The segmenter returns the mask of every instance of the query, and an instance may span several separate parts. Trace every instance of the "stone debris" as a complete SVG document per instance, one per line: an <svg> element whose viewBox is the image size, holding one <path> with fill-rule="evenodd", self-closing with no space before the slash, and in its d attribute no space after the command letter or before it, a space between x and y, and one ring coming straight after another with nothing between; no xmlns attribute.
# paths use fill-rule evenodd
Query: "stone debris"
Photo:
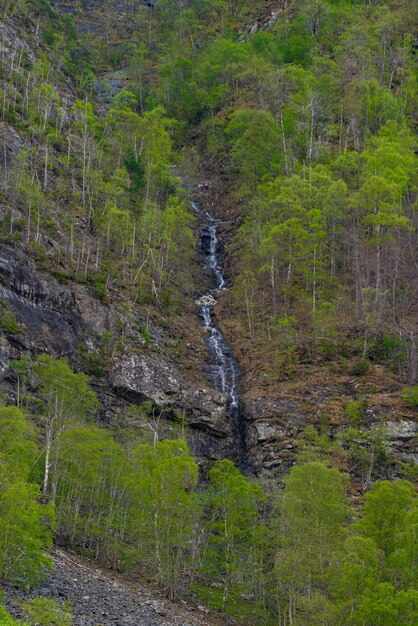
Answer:
<svg viewBox="0 0 418 626"><path fill-rule="evenodd" d="M109 573L88 565L60 549L55 547L53 557L53 569L47 576L41 587L36 590L26 593L14 590L6 590L6 607L17 619L22 617L19 607L19 601L41 596L55 599L61 603L68 600L72 606L74 619L73 626L215 626L223 623L218 617L209 615L204 608L188 607L182 604L171 602L159 591L141 584L128 581L119 575Z"/></svg>
<svg viewBox="0 0 418 626"><path fill-rule="evenodd" d="M199 299L195 300L195 304L200 307L204 307L204 306L213 308L217 304L217 300L210 294L207 294L202 296Z"/></svg>

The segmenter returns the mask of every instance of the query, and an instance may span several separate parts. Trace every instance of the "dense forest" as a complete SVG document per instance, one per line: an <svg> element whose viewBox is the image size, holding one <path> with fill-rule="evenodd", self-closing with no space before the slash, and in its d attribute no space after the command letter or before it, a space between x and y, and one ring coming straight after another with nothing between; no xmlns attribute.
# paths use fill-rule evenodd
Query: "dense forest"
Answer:
<svg viewBox="0 0 418 626"><path fill-rule="evenodd" d="M152 2L101 0L0 0L0 583L0 624L42 626L79 624L70 604L43 597L21 600L11 613L8 600L14 589L36 590L53 563L49 550L55 541L111 569L158 584L174 602L181 599L223 614L228 623L291 626L388 626L418 623L417 557L418 257L416 98L417 6L412 0L300 0L296 1L158 0ZM211 290L213 317L240 365L240 445L228 420L228 399L208 389L208 349L194 303L212 287L210 271L201 268L202 218L191 201L213 211L220 233L219 254L227 289Z"/></svg>

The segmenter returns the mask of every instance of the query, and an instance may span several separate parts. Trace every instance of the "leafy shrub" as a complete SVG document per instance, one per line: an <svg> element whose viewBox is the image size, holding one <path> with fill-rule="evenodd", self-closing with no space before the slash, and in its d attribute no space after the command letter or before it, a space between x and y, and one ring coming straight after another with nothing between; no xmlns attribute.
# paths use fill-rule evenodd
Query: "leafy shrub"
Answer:
<svg viewBox="0 0 418 626"><path fill-rule="evenodd" d="M402 399L405 400L408 405L412 407L418 407L418 385L413 386L415 387L406 388L403 393L402 395Z"/></svg>
<svg viewBox="0 0 418 626"><path fill-rule="evenodd" d="M54 600L45 598L36 598L23 603L22 604L22 608L28 617L30 626L71 626L73 619L71 613L71 607L68 603L64 603L62 606Z"/></svg>
<svg viewBox="0 0 418 626"><path fill-rule="evenodd" d="M383 333L381 337L372 345L369 352L372 357L383 360L391 359L395 357L400 360L405 359L405 342L391 333Z"/></svg>
<svg viewBox="0 0 418 626"><path fill-rule="evenodd" d="M19 325L16 318L12 312L6 309L2 309L4 310L0 310L0 326L3 331L8 334L17 334L19 331Z"/></svg>
<svg viewBox="0 0 418 626"><path fill-rule="evenodd" d="M329 342L324 342L321 347L321 349L322 355L325 361L331 361L335 358L337 354L337 350L335 345L333 343Z"/></svg>
<svg viewBox="0 0 418 626"><path fill-rule="evenodd" d="M6 610L4 607L0 606L0 624L3 626L28 626L26 622L24 623L20 621L15 620Z"/></svg>
<svg viewBox="0 0 418 626"><path fill-rule="evenodd" d="M48 29L44 29L41 33L41 36L43 40L47 45L51 46L54 44L55 38L55 34L52 30Z"/></svg>
<svg viewBox="0 0 418 626"><path fill-rule="evenodd" d="M363 417L364 417L368 406L367 400L368 399L364 398L358 401L352 401L347 404L344 409L345 415L349 422L355 426L359 426Z"/></svg>
<svg viewBox="0 0 418 626"><path fill-rule="evenodd" d="M105 275L98 275L93 284L93 290L94 294L98 297L100 301L104 303L108 303L108 297L106 285L107 279Z"/></svg>
<svg viewBox="0 0 418 626"><path fill-rule="evenodd" d="M152 339L150 331L148 326L144 324L143 323L140 327L140 334L145 344L148 345L152 343Z"/></svg>
<svg viewBox="0 0 418 626"><path fill-rule="evenodd" d="M44 247L40 242L32 241L30 245L30 250L33 257L35 261L37 267L41 269L45 269L47 265L47 255Z"/></svg>
<svg viewBox="0 0 418 626"><path fill-rule="evenodd" d="M349 373L355 376L362 376L368 373L370 369L370 363L368 359L357 359L352 365Z"/></svg>
<svg viewBox="0 0 418 626"><path fill-rule="evenodd" d="M68 284L69 280L71 280L72 276L73 275L69 272L63 271L59 269L55 268L51 269L51 274L62 284Z"/></svg>
<svg viewBox="0 0 418 626"><path fill-rule="evenodd" d="M104 375L105 371L102 361L102 355L96 350L89 353L85 346L79 346L78 353L83 361L83 370L92 375L100 377Z"/></svg>
<svg viewBox="0 0 418 626"><path fill-rule="evenodd" d="M40 490L38 485L20 481L16 481L9 486L3 482L0 486L0 578L19 585L34 585L42 579L46 569L51 566L51 562L45 551L52 543L52 537L48 527L54 516L52 506L48 505L44 507L39 504Z"/></svg>

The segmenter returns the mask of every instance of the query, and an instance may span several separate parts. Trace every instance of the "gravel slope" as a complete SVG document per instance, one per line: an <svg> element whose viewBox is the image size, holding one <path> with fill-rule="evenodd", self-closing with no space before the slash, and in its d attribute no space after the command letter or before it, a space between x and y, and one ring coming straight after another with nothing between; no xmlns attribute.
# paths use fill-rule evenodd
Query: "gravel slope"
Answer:
<svg viewBox="0 0 418 626"><path fill-rule="evenodd" d="M69 600L73 606L74 626L220 626L226 622L203 611L168 601L159 591L138 583L133 583L118 575L109 573L86 564L74 556L55 548L53 554L53 569L44 582L34 593L20 594L12 600L12 594L6 593L8 599L6 606L10 612L20 618L17 601L37 596L51 597L60 601Z"/></svg>

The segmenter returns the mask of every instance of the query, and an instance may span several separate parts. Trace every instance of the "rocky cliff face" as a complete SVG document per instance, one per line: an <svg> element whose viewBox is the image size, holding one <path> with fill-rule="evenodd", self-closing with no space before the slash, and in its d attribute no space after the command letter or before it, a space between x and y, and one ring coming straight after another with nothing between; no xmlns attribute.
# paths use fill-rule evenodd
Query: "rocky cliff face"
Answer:
<svg viewBox="0 0 418 626"><path fill-rule="evenodd" d="M9 354L16 352L38 353L45 351L57 356L72 354L77 348L80 335L87 326L78 309L74 292L62 285L50 275L38 272L22 250L5 244L0 244L0 297L16 317L19 324L19 331L8 338Z"/></svg>
<svg viewBox="0 0 418 626"><path fill-rule="evenodd" d="M29 155L33 177L40 178L45 157L51 162L47 185L55 180L62 156L53 145L47 148L41 135L35 137L26 132L26 127L14 114L0 122L0 171L10 192L6 200L0 196L0 221L2 225L0 247L0 319L3 312L12 317L13 325L0 324L0 367L2 388L12 401L15 393L16 377L9 364L24 357L34 358L41 353L48 353L56 357L68 357L75 368L87 370L101 401L99 418L117 428L132 407L145 406L137 414L135 426L138 432L148 431L150 437L176 433L180 427L185 429L192 449L201 462L233 455L234 446L226 414L227 398L213 390L204 375L206 349L192 296L182 314L166 319L158 308L133 303L122 284L112 288L105 302L95 295L92 285L84 280L89 266L74 280L73 237L80 237L90 249L98 246L85 220L75 218L70 235L66 217L65 198L57 198L55 206L48 209L55 231L53 236L48 235L41 224L34 239L28 228L28 211L23 207L18 189L20 160L24 154ZM41 60L43 55L52 62L49 77L64 104L66 116L77 95L77 89L50 52L42 37L42 28L30 19L17 17L0 22L1 46L5 84L14 77L22 92L16 92L16 101L24 101L25 83L16 69L26 64L31 67ZM140 21L147 9L140 10L130 2L105 3L107 12L102 12L104 2L87 2L81 11L79 3L58 1L53 3L59 12L76 14L79 33L98 34L112 46L112 34L122 31L129 38L133 14ZM125 86L120 80L114 84L115 93ZM102 105L112 96L107 88ZM96 258L93 251L89 259L92 266ZM108 84L106 73L102 78Z"/></svg>
<svg viewBox="0 0 418 626"><path fill-rule="evenodd" d="M109 358L108 371L96 384L99 394L108 398L102 404L103 419L116 418L131 403L140 405L147 401L153 406L153 415L160 414L164 420L183 420L190 428L190 443L196 455L202 460L227 456L234 452L227 417L227 398L203 383L196 387L196 375L192 381L170 359L164 344L170 341L159 328L155 329L156 340L154 347L147 347L137 328L141 326L143 312L139 309L137 318L122 318L115 305L104 305L91 295L85 286L74 283L64 285L48 273L37 270L34 262L22 249L3 243L0 247L0 299L16 319L18 328L12 332L1 332L0 365L4 379L13 382L9 370L10 361L46 352L57 357L67 356L78 363L80 345L91 355L98 349L103 332L116 333L117 325L129 326L125 343L131 345ZM148 419L143 417L143 426L148 425Z"/></svg>
<svg viewBox="0 0 418 626"><path fill-rule="evenodd" d="M362 484L370 471L374 478L398 476L401 464L416 464L418 460L417 449L418 421L416 411L401 400L401 393L404 385L396 374L378 365L373 366L367 374L360 376L352 375L345 366L332 370L323 364L299 364L290 375L278 378L272 364L264 362L255 351L250 340L244 341L230 323L233 313L230 294L226 292L219 301L216 313L223 333L229 342L241 366L240 393L245 418L248 461L256 475L274 481L286 475L295 462L297 454L306 447L306 429L312 427L330 437L330 444L341 441L341 448L333 452L344 470L350 470L352 478ZM240 203L225 191L224 183L215 175L200 188L200 201L223 220L221 232L225 251L224 258L227 274L233 277L235 262L240 252L233 235L240 223ZM354 419L349 412L350 404L361 407ZM344 433L351 430L355 432L353 441L344 440ZM382 442L382 464L377 460L379 443ZM357 468L350 465L351 453L356 458ZM368 464L361 478L359 467Z"/></svg>
<svg viewBox="0 0 418 626"><path fill-rule="evenodd" d="M215 391L204 375L208 357L204 332L198 319L198 309L191 295L180 316L167 320L159 311L134 303L126 310L127 295L122 284L112 289L107 303L99 299L90 285L65 274L65 263L56 271L56 259L67 256L72 244L67 233L61 226L66 211L58 201L53 211L60 226L53 238L40 231L38 239L45 252L45 258L37 259L33 247L27 244L25 215L17 197L13 203L0 201L0 218L5 222L7 215L20 227L20 243L4 231L0 245L0 296L2 305L16 318L17 328L3 328L0 334L0 363L3 387L12 398L15 379L9 367L10 361L46 352L58 357L68 356L75 367L87 369L101 401L100 418L107 423L122 423L129 407L148 407L136 415L135 428L149 431L149 436L164 435L184 426L192 449L202 464L223 457L237 458L237 439L228 420L228 401L226 396ZM357 379L341 372L303 368L290 380L277 380L267 372L259 371L250 345L243 344L239 335L229 324L230 292L228 288L220 297L214 311L214 317L240 364L242 374L239 387L244 412L248 460L257 474L275 478L283 476L294 462L304 430L310 425L320 428L325 416L332 437L349 424L345 409L349 402L367 399L367 406L361 416L361 427L370 430L383 426L392 451L406 462L416 462L417 415L399 402L400 383L389 372L379 371ZM234 259L240 253L231 244L233 234L240 222L239 205L225 193L226 185L203 167L199 179L189 185L202 204L221 220L220 240L226 251L223 259L227 281L233 283ZM90 0L76 16L79 32L98 33L112 45L112 34L123 29L125 38L129 39L129 27L125 28L132 15L132 2L111 2L105 15L100 9L104 2ZM22 54L33 63L47 50L33 22L0 22L3 54L7 60L7 72ZM0 125L0 169L6 178L12 163L16 163L23 150L31 149L42 163L46 151L42 141L30 140L17 123L2 121ZM196 229L196 297L208 291L208 275L198 265L198 223ZM75 100L75 89L68 77L61 74L60 95L67 104ZM77 3L55 0L55 5L61 12L75 13ZM85 224L81 222L75 226L86 241L95 241ZM123 72L112 85L115 93L126 85ZM145 16L146 7L134 13L138 22ZM50 159L58 167L58 155L51 148ZM91 366L98 354L102 360L100 367ZM113 29L118 20L122 27Z"/></svg>
<svg viewBox="0 0 418 626"><path fill-rule="evenodd" d="M318 426L322 416L326 416L333 438L342 430L351 427L343 408L362 394L339 395L337 386L357 382L347 377L332 386L315 385L315 380L305 381L301 397L299 389L283 389L278 397L261 396L248 400L246 404L246 414L248 422L248 445L253 466L259 475L271 474L282 475L286 474L295 461L295 456L307 426ZM362 419L362 428L372 433L381 431L388 445L388 451L396 458L415 465L418 461L416 442L418 431L418 424L414 412L399 406L396 395L390 396L381 395L374 398L369 396L367 412ZM392 464L383 472L388 472L389 477L395 470Z"/></svg>

